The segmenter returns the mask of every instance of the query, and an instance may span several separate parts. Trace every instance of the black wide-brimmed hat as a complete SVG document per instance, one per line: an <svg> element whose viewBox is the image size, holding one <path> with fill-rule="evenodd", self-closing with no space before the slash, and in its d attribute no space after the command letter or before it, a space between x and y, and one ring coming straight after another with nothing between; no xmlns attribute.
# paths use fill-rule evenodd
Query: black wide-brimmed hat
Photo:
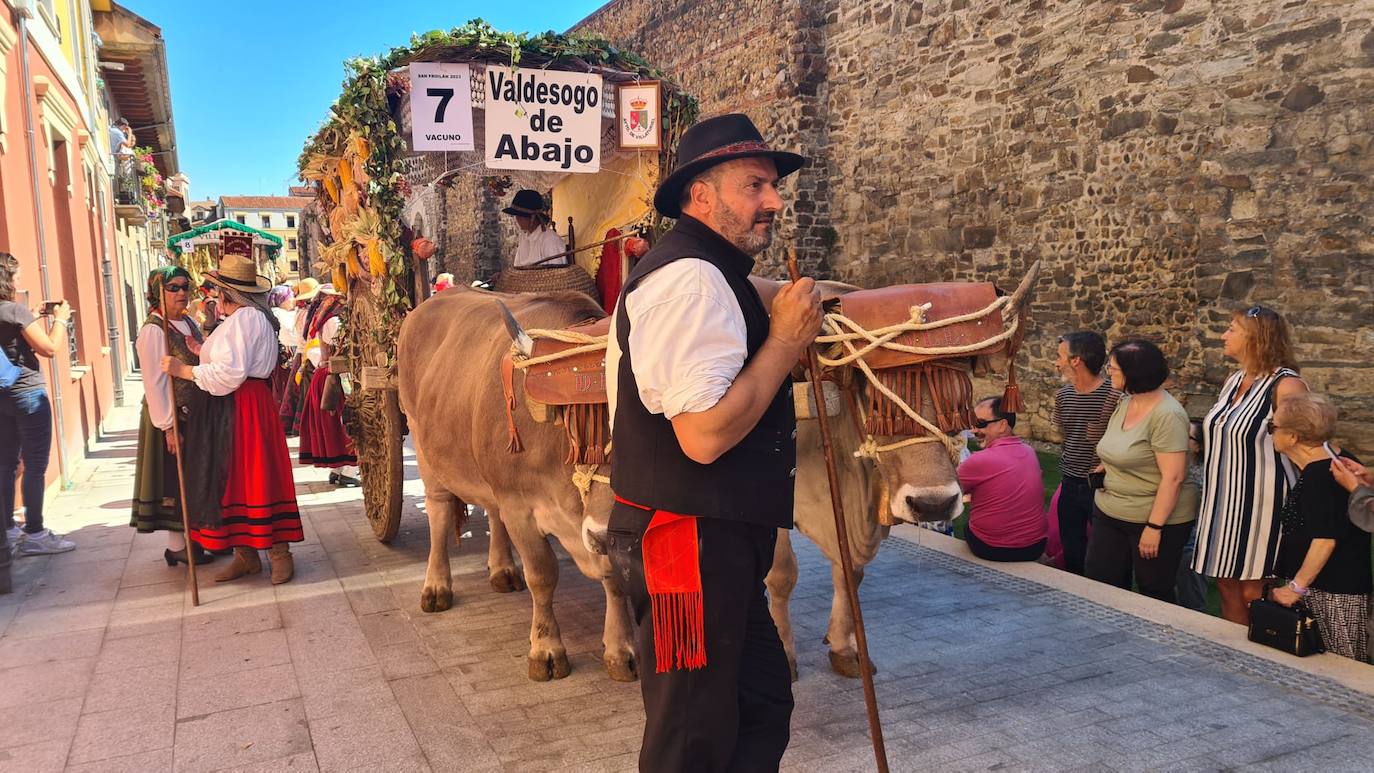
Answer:
<svg viewBox="0 0 1374 773"><path fill-rule="evenodd" d="M503 214L518 216L529 216L540 213L545 212L548 208L542 195L537 190L523 189L516 192L510 205L502 210Z"/></svg>
<svg viewBox="0 0 1374 773"><path fill-rule="evenodd" d="M770 148L747 115L735 113L710 118L691 126L683 135L678 146L676 165L671 174L660 183L654 197L655 208L663 215L674 218L681 217L680 201L683 189L689 181L711 167L729 160L752 157L768 157L774 160L779 177L786 177L801 168L807 161L802 155Z"/></svg>

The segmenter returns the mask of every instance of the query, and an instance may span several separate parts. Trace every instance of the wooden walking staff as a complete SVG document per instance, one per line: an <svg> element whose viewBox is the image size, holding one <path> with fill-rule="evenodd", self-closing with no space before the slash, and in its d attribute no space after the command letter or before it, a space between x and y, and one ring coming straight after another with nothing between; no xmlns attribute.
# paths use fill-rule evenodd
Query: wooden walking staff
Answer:
<svg viewBox="0 0 1374 773"><path fill-rule="evenodd" d="M173 445L173 449L177 470L180 506L186 545L185 549L193 607L199 605L197 574L196 575L186 494L179 427L177 420L177 406L172 374L167 374L167 385L173 416L173 424L171 430L176 441ZM165 283L159 281L161 321L169 355L173 352Z"/></svg>
<svg viewBox="0 0 1374 773"><path fill-rule="evenodd" d="M819 426L827 472L845 589L848 598L855 629L860 671L864 692L871 738L879 773L888 773L888 766L878 709L861 608L854 578L845 517L828 416L824 406L824 396L820 366L815 345L807 347L807 368L813 397L817 406L815 412ZM801 277L794 249L789 249L787 263L791 280L796 283Z"/></svg>

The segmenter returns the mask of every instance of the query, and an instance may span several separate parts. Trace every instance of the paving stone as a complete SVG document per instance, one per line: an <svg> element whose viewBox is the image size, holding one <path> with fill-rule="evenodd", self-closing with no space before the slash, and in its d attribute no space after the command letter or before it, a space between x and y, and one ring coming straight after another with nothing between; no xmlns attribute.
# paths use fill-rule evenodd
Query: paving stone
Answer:
<svg viewBox="0 0 1374 773"><path fill-rule="evenodd" d="M74 764L98 761L116 757L168 748L172 746L175 727L173 705L169 704L148 704L137 711L119 709L82 715L72 747L69 762Z"/></svg>
<svg viewBox="0 0 1374 773"><path fill-rule="evenodd" d="M70 744L70 740L55 740L19 745L0 749L0 771L19 773L46 773L50 771L63 771L66 763Z"/></svg>
<svg viewBox="0 0 1374 773"><path fill-rule="evenodd" d="M68 765L66 769L69 773L144 773L148 771L167 771L173 769L173 749L169 748L100 760L88 763Z"/></svg>
<svg viewBox="0 0 1374 773"><path fill-rule="evenodd" d="M180 719L232 709L282 701L300 697L300 691L295 671L289 662L274 666L257 667L222 675L181 678L177 690L177 717Z"/></svg>
<svg viewBox="0 0 1374 773"><path fill-rule="evenodd" d="M41 662L10 668L0 672L0 708L17 706L65 698L83 696L91 682L96 658L74 658L66 660Z"/></svg>
<svg viewBox="0 0 1374 773"><path fill-rule="evenodd" d="M262 764L311 752L311 740L301 699L293 699L269 704L228 710L202 716L176 720L175 768L180 771L205 771Z"/></svg>

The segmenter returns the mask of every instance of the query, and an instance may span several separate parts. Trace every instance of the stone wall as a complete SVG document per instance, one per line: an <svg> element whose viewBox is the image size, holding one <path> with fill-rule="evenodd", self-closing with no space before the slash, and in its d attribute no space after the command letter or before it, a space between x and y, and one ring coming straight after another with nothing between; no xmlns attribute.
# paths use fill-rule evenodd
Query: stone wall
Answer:
<svg viewBox="0 0 1374 773"><path fill-rule="evenodd" d="M1196 416L1207 411L1229 369L1218 340L1234 309L1260 303L1281 310L1294 325L1303 372L1313 387L1334 397L1342 411L1342 436L1356 449L1374 453L1374 182L1374 3L1327 0L1139 0L1132 2L801 0L767 3L714 0L615 0L578 25L629 45L672 72L702 99L704 114L743 109L780 145L798 147L818 161L791 183L784 241L796 244L812 269L863 285L958 279L992 279L1010 286L1035 259L1045 268L1021 365L1034 436L1054 439L1049 422L1056 336L1069 329L1096 328L1113 340L1139 335L1162 343L1177 371L1175 389ZM777 250L764 262L776 272Z"/></svg>

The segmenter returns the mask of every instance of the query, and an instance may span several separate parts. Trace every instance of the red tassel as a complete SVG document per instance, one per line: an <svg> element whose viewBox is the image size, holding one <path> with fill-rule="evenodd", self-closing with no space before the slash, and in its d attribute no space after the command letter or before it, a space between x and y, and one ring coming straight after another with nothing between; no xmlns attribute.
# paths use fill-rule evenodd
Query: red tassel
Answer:
<svg viewBox="0 0 1374 773"><path fill-rule="evenodd" d="M642 550L646 584L652 609L656 672L661 673L676 669L695 670L707 665L705 643L703 598L698 549L697 519L657 510L642 539Z"/></svg>
<svg viewBox="0 0 1374 773"><path fill-rule="evenodd" d="M1002 398L1002 413L1019 413L1025 410L1016 379L1016 367L1013 359L1008 366L1008 382Z"/></svg>

